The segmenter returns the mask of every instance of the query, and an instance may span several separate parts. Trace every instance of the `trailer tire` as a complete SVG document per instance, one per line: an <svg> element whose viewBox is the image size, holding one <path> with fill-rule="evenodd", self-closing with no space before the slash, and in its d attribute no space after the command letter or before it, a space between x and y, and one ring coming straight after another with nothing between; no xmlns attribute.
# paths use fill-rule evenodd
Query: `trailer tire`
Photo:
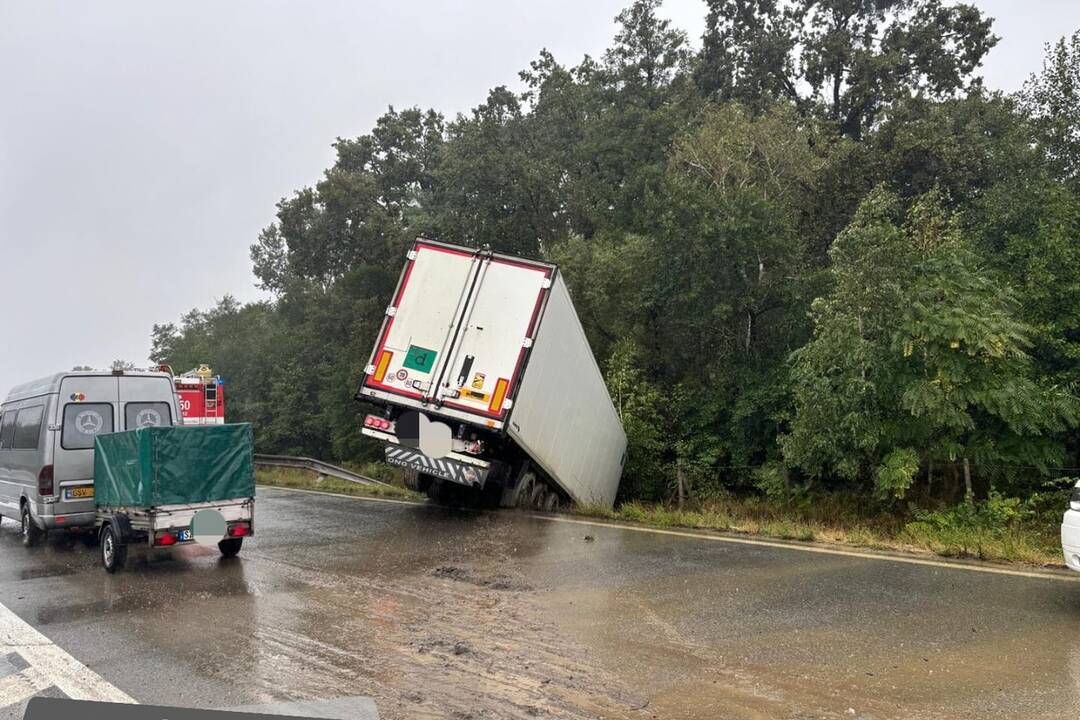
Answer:
<svg viewBox="0 0 1080 720"><path fill-rule="evenodd" d="M536 480L535 475L531 472L525 472L520 476L514 489L513 501L510 505L523 509L529 509L532 493L535 487Z"/></svg>
<svg viewBox="0 0 1080 720"><path fill-rule="evenodd" d="M243 542L243 537L239 538L230 538L221 540L218 544L219 549L223 557L227 559L234 558L241 550Z"/></svg>
<svg viewBox="0 0 1080 720"><path fill-rule="evenodd" d="M112 523L106 523L102 528L100 536L100 547L102 563L105 570L111 574L124 567L126 563L128 549Z"/></svg>
<svg viewBox="0 0 1080 720"><path fill-rule="evenodd" d="M34 522L30 510L29 503L25 502L22 506L21 511L21 528L22 542L25 547L31 547L37 545L46 533L38 527Z"/></svg>
<svg viewBox="0 0 1080 720"><path fill-rule="evenodd" d="M560 504L560 498L557 493L549 489L547 495L544 500L542 509L546 512L553 513L558 511Z"/></svg>
<svg viewBox="0 0 1080 720"><path fill-rule="evenodd" d="M546 502L549 492L544 483L539 480L534 480L534 486L531 493L529 501L529 507L535 510L542 510Z"/></svg>

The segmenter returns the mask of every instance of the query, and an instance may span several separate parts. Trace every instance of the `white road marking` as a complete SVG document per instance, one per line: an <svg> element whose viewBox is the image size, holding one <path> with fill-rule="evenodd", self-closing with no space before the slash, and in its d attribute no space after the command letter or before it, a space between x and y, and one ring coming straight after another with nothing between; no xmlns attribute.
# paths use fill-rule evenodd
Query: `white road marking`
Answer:
<svg viewBox="0 0 1080 720"><path fill-rule="evenodd" d="M563 523L720 542L765 547L792 551L813 553L925 566L960 571L965 571L1066 582L1080 582L1080 574L1069 571L1039 570L1024 570L947 560L937 560L915 556L905 556L846 549L821 545L797 544L719 534L707 534L699 532L672 530L612 522L596 521L556 515L529 514L529 517L549 522ZM261 485L268 489L333 496L356 500L407 505L426 505L423 501L394 500L381 498L349 495L324 491Z"/></svg>
<svg viewBox="0 0 1080 720"><path fill-rule="evenodd" d="M640 526L585 520L561 516L529 515L536 519L547 521L606 528L615 528L624 530L737 544L767 547L795 551L926 566L946 569L1069 582L1080 582L1080 574L1047 570L1023 570L970 563L959 561L936 560L914 556L904 556L869 552L816 545L799 545L775 541L720 535L670 530Z"/></svg>
<svg viewBox="0 0 1080 720"><path fill-rule="evenodd" d="M52 682L42 673L34 668L28 668L15 674L0 678L0 708L4 708L26 700L50 686Z"/></svg>
<svg viewBox="0 0 1080 720"><path fill-rule="evenodd" d="M50 685L54 685L72 699L125 703L135 703L134 699L106 681L70 655L7 608L0 603L0 657L16 652L30 667L0 679L0 707L5 707L24 700Z"/></svg>

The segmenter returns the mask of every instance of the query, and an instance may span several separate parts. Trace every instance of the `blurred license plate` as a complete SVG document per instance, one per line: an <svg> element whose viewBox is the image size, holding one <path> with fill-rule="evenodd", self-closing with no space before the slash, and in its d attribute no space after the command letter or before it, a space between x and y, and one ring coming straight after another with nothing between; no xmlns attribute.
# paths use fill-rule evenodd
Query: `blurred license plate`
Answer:
<svg viewBox="0 0 1080 720"><path fill-rule="evenodd" d="M177 534L178 541L182 542L189 541L192 539L191 529L180 529Z"/></svg>
<svg viewBox="0 0 1080 720"><path fill-rule="evenodd" d="M91 485L87 487L64 488L64 500L86 499L94 498L94 489Z"/></svg>

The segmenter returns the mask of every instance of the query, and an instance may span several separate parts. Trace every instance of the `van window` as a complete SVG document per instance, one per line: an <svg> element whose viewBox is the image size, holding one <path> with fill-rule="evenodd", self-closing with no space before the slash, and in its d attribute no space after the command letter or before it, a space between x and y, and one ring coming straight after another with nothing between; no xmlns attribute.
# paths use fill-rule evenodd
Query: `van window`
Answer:
<svg viewBox="0 0 1080 720"><path fill-rule="evenodd" d="M130 402L125 404L125 428L129 430L145 427L168 426L172 425L171 410L168 402Z"/></svg>
<svg viewBox="0 0 1080 720"><path fill-rule="evenodd" d="M16 411L11 410L3 413L0 423L0 449L11 449L13 441Z"/></svg>
<svg viewBox="0 0 1080 720"><path fill-rule="evenodd" d="M38 449L43 411L43 406L35 406L20 409L16 416L12 449Z"/></svg>
<svg viewBox="0 0 1080 720"><path fill-rule="evenodd" d="M61 441L62 448L67 450L88 449L93 448L95 435L109 433L114 431L113 412L113 405L106 403L72 403L65 406L64 410Z"/></svg>

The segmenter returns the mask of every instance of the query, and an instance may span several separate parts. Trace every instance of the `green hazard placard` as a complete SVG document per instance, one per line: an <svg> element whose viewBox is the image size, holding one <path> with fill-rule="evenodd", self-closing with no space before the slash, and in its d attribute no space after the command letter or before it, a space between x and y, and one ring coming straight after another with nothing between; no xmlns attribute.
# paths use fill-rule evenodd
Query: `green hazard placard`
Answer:
<svg viewBox="0 0 1080 720"><path fill-rule="evenodd" d="M413 345L410 346L402 366L406 368L429 374L434 367L437 351Z"/></svg>

